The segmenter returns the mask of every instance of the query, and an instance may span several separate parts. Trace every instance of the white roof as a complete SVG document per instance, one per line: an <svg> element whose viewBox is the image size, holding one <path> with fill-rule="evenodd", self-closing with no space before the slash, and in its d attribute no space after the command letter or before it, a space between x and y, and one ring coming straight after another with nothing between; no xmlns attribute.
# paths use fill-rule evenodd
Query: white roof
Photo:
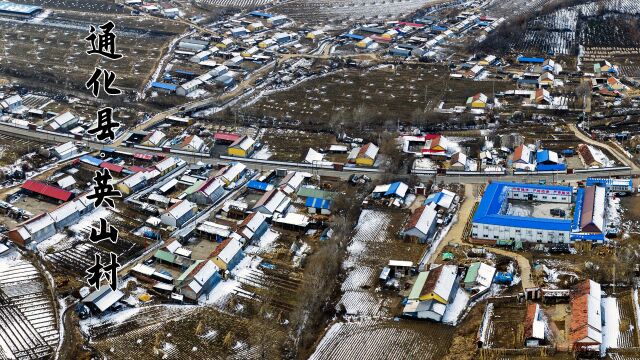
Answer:
<svg viewBox="0 0 640 360"><path fill-rule="evenodd" d="M189 283L188 287L192 289L195 294L199 294L202 288L202 286L195 280L194 280Z"/></svg>
<svg viewBox="0 0 640 360"><path fill-rule="evenodd" d="M53 150L61 156L63 157L67 154L71 152L76 151L77 149L73 142L70 141L68 142L60 145L54 148Z"/></svg>
<svg viewBox="0 0 640 360"><path fill-rule="evenodd" d="M444 267L443 268L438 279L434 288L433 292L447 301L453 289L454 284L456 280L457 274L457 265L440 265Z"/></svg>
<svg viewBox="0 0 640 360"><path fill-rule="evenodd" d="M183 148L190 147L196 150L200 150L204 145L204 141L199 137L197 135L193 135L190 140L189 143L185 144L184 144Z"/></svg>
<svg viewBox="0 0 640 360"><path fill-rule="evenodd" d="M489 265L484 263L480 263L475 281L480 285L484 287L487 287L491 285L496 269L495 267Z"/></svg>
<svg viewBox="0 0 640 360"><path fill-rule="evenodd" d="M192 251L186 248L182 247L179 248L175 250L175 254L178 255L185 257L190 257L192 253Z"/></svg>
<svg viewBox="0 0 640 360"><path fill-rule="evenodd" d="M277 217L274 221L278 223L296 226L305 227L309 224L309 218L302 214L295 213L289 212L285 216Z"/></svg>
<svg viewBox="0 0 640 360"><path fill-rule="evenodd" d="M69 175L57 181L58 186L64 189L73 185L77 183L73 177L74 176Z"/></svg>
<svg viewBox="0 0 640 360"><path fill-rule="evenodd" d="M171 199L163 195L155 193L154 193L148 196L148 200L151 201L167 204L171 203Z"/></svg>
<svg viewBox="0 0 640 360"><path fill-rule="evenodd" d="M218 254L218 258L224 262L228 264L233 258L241 249L242 248L242 244L236 239L231 239L227 244L222 251Z"/></svg>
<svg viewBox="0 0 640 360"><path fill-rule="evenodd" d="M70 201L50 212L49 215L57 222L61 221L61 220L65 219L74 213L78 211L78 203L75 201Z"/></svg>
<svg viewBox="0 0 640 360"><path fill-rule="evenodd" d="M375 144L371 143L369 143L367 149L364 154L364 156L371 159L375 159L378 153L379 149Z"/></svg>
<svg viewBox="0 0 640 360"><path fill-rule="evenodd" d="M198 282L201 285L205 284L219 269L211 260L208 260L205 264L194 276L194 280Z"/></svg>
<svg viewBox="0 0 640 360"><path fill-rule="evenodd" d="M448 190L444 189L440 192L443 194L438 200L436 205L449 209L453 201L456 197L458 195Z"/></svg>
<svg viewBox="0 0 640 360"><path fill-rule="evenodd" d="M606 191L605 187L596 186L595 191L595 195L593 213L592 218L594 223L600 231L604 230L605 220Z"/></svg>
<svg viewBox="0 0 640 360"><path fill-rule="evenodd" d="M233 146L236 147L246 151L247 150L253 146L255 142L255 140L248 136L246 136L242 138L242 140L238 143Z"/></svg>
<svg viewBox="0 0 640 360"><path fill-rule="evenodd" d="M170 243L166 245L166 247L167 251L171 253L175 253L175 251L181 247L181 245L179 241L175 240Z"/></svg>
<svg viewBox="0 0 640 360"><path fill-rule="evenodd" d="M193 208L194 204L193 204L187 200L182 200L167 211L168 214L176 219L178 219L188 212Z"/></svg>
<svg viewBox="0 0 640 360"><path fill-rule="evenodd" d="M82 301L86 303L89 302L93 303L102 313L109 308L123 297L125 295L119 290L114 291L108 286L102 286L100 289L90 294L84 299Z"/></svg>
<svg viewBox="0 0 640 360"><path fill-rule="evenodd" d="M212 181L206 186L207 187L200 190L206 195L209 196L214 193L217 189L221 188L224 185L223 182L218 179L216 179Z"/></svg>
<svg viewBox="0 0 640 360"><path fill-rule="evenodd" d="M156 169L160 171L161 172L170 168L178 164L179 159L174 157L169 157L159 162L155 165Z"/></svg>
<svg viewBox="0 0 640 360"><path fill-rule="evenodd" d="M147 276L152 276L155 271L155 269L149 266L142 264L138 264L132 268L132 271L140 273Z"/></svg>
<svg viewBox="0 0 640 360"><path fill-rule="evenodd" d="M262 204L268 212L272 214L276 212L281 206L283 204L289 200L289 199L285 193L279 190L275 190L271 193L266 193L262 196L269 196L266 202Z"/></svg>
<svg viewBox="0 0 640 360"><path fill-rule="evenodd" d="M423 210L417 222L414 227L415 229L419 230L423 234L427 235L431 227L433 222L436 221L437 211L433 202L423 208Z"/></svg>
<svg viewBox="0 0 640 360"><path fill-rule="evenodd" d="M227 169L221 177L222 177L228 181L232 181L237 177L246 169L246 165L245 165L241 163L234 163L232 166Z"/></svg>
<svg viewBox="0 0 640 360"><path fill-rule="evenodd" d="M374 188L373 193L384 193L389 189L390 185L391 184L386 184L382 185L378 185Z"/></svg>
<svg viewBox="0 0 640 360"><path fill-rule="evenodd" d="M411 267L413 266L413 262L409 261L391 260L389 260L388 265L388 266L401 267Z"/></svg>
<svg viewBox="0 0 640 360"><path fill-rule="evenodd" d="M127 186L128 188L132 188L138 185L143 182L147 179L145 172L138 172L122 180L123 185Z"/></svg>
<svg viewBox="0 0 640 360"><path fill-rule="evenodd" d="M68 112L66 112L55 117L51 119L51 122L54 122L61 126L77 118L70 112L66 111Z"/></svg>
<svg viewBox="0 0 640 360"><path fill-rule="evenodd" d="M159 189L162 193L166 193L178 183L178 179L174 178L171 179L160 187Z"/></svg>
<svg viewBox="0 0 640 360"><path fill-rule="evenodd" d="M305 173L299 172L295 172L288 180L285 184L282 184L281 188L285 193L289 194L299 189L307 174Z"/></svg>
<svg viewBox="0 0 640 360"><path fill-rule="evenodd" d="M252 215L249 215L253 217L250 220L241 231L242 235L247 238L251 239L260 226L266 221L267 217L263 213L257 212Z"/></svg>
<svg viewBox="0 0 640 360"><path fill-rule="evenodd" d="M308 163L320 162L324 160L324 155L318 152L311 148L309 148L309 149L306 156L304 161Z"/></svg>
<svg viewBox="0 0 640 360"><path fill-rule="evenodd" d="M204 221L198 225L197 230L210 234L219 235L223 237L228 237L231 232L230 227L225 225L220 224L210 221Z"/></svg>
<svg viewBox="0 0 640 360"><path fill-rule="evenodd" d="M165 137L165 135L162 131L156 130L155 130L148 139L149 142L155 145L159 145Z"/></svg>
<svg viewBox="0 0 640 360"><path fill-rule="evenodd" d="M348 147L345 145L341 145L333 144L335 145L331 145L329 149L331 151L340 152L344 152L348 151Z"/></svg>
<svg viewBox="0 0 640 360"><path fill-rule="evenodd" d="M54 220L47 212L39 218L33 221L29 221L29 222L24 224L24 228L31 234L36 233L49 226L54 224Z"/></svg>
<svg viewBox="0 0 640 360"><path fill-rule="evenodd" d="M535 304L535 312L533 322L532 333L532 337L542 340L545 338L545 325L544 321L541 320L540 308L538 304Z"/></svg>

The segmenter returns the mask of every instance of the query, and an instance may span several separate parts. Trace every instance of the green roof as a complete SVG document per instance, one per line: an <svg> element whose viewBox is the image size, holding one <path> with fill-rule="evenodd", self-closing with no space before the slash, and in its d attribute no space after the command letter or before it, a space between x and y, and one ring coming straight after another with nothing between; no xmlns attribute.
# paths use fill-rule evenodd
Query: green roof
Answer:
<svg viewBox="0 0 640 360"><path fill-rule="evenodd" d="M184 191L185 194L190 195L199 190L201 185L204 183L204 180L197 180L194 184L190 186L185 190Z"/></svg>
<svg viewBox="0 0 640 360"><path fill-rule="evenodd" d="M308 187L303 186L298 190L297 195L299 197L311 197L325 199L331 199L334 197L334 193L332 192L327 191L319 189Z"/></svg>
<svg viewBox="0 0 640 360"><path fill-rule="evenodd" d="M422 290L426 282L428 275L429 271L424 271L426 272L420 272L416 279L416 280L409 294L408 300L414 300L419 299Z"/></svg>
<svg viewBox="0 0 640 360"><path fill-rule="evenodd" d="M202 260L196 260L195 262L180 275L177 280L177 283L183 282L195 268L196 266L202 262L204 261Z"/></svg>
<svg viewBox="0 0 640 360"><path fill-rule="evenodd" d="M442 260L450 260L454 259L454 254L450 252L446 252L442 254Z"/></svg>
<svg viewBox="0 0 640 360"><path fill-rule="evenodd" d="M474 262L476 263L471 264L466 274L464 279L464 283L467 283L474 282L477 277L479 269L482 263L478 262Z"/></svg>
<svg viewBox="0 0 640 360"><path fill-rule="evenodd" d="M160 260L171 263L175 263L175 255L169 252L163 250L159 250L155 253L154 257Z"/></svg>

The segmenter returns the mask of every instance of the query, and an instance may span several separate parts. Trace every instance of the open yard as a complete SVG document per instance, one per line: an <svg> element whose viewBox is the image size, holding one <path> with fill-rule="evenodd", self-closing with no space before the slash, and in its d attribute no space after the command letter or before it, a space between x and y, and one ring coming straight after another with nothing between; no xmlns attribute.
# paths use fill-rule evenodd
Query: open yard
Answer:
<svg viewBox="0 0 640 360"><path fill-rule="evenodd" d="M426 110L432 111L443 100L449 107L459 105L464 106L467 98L479 92L489 94L505 90L513 86L505 81L486 81L450 80L447 66L431 65L390 65L363 70L350 69L304 82L292 88L266 96L247 108L247 112L253 115L298 120L312 128L339 129L343 126L364 128L370 125L395 124L396 120L409 121Z"/></svg>

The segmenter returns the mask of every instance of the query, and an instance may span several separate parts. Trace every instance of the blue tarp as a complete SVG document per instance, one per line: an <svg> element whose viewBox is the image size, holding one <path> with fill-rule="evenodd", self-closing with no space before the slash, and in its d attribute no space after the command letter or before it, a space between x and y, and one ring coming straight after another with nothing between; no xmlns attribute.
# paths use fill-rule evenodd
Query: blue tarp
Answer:
<svg viewBox="0 0 640 360"><path fill-rule="evenodd" d="M151 86L154 88L156 88L171 91L175 91L177 87L176 85L159 82L152 82Z"/></svg>
<svg viewBox="0 0 640 360"><path fill-rule="evenodd" d="M267 191L270 186L268 183L255 180L252 180L247 183L247 188L255 190L263 191Z"/></svg>
<svg viewBox="0 0 640 360"><path fill-rule="evenodd" d="M270 18L274 16L274 15L266 13L255 11L253 11L248 14L255 17L267 18Z"/></svg>
<svg viewBox="0 0 640 360"><path fill-rule="evenodd" d="M578 231L580 230L580 226L581 214L584 198L584 188L578 188L576 196L576 199L574 211L572 225L572 231Z"/></svg>
<svg viewBox="0 0 640 360"><path fill-rule="evenodd" d="M550 161L550 151L548 150L538 150L536 154L536 159L537 163L540 163Z"/></svg>
<svg viewBox="0 0 640 360"><path fill-rule="evenodd" d="M545 59L543 58L541 58L527 57L522 56L517 58L518 62L523 63L544 63Z"/></svg>
<svg viewBox="0 0 640 360"><path fill-rule="evenodd" d="M83 155L85 156L80 157L80 161L83 162L87 163L94 166L99 167L103 160L101 160L92 156L88 155Z"/></svg>
<svg viewBox="0 0 640 360"><path fill-rule="evenodd" d="M326 199L316 198L310 197L306 199L306 207L310 208L323 209L329 209L331 204L331 201Z"/></svg>
<svg viewBox="0 0 640 360"><path fill-rule="evenodd" d="M385 193L384 196L395 195L400 195L398 194L397 193L398 189L402 183L403 182L397 182L390 184L390 185L388 189Z"/></svg>
<svg viewBox="0 0 640 360"><path fill-rule="evenodd" d="M357 40L361 40L365 38L364 36L358 35L356 34L346 33L340 36L343 36L341 37Z"/></svg>
<svg viewBox="0 0 640 360"><path fill-rule="evenodd" d="M562 150L562 154L566 156L568 155L570 156L574 154L574 151L571 149L564 149L566 150Z"/></svg>
<svg viewBox="0 0 640 360"><path fill-rule="evenodd" d="M567 168L566 164L548 164L550 165L542 164L537 164L536 166L536 170L539 171L563 171L567 169Z"/></svg>

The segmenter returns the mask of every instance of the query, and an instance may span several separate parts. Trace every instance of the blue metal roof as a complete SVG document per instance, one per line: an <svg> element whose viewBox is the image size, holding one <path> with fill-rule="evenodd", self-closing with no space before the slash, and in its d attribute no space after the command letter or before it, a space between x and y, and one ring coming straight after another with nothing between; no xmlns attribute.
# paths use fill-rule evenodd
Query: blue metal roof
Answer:
<svg viewBox="0 0 640 360"><path fill-rule="evenodd" d="M582 209L584 198L585 193L584 188L578 188L576 196L576 199L572 224L572 230L575 231L579 231L580 229L580 222Z"/></svg>
<svg viewBox="0 0 640 360"><path fill-rule="evenodd" d="M331 200L326 199L310 197L306 199L306 207L320 209L329 209L331 202Z"/></svg>
<svg viewBox="0 0 640 360"><path fill-rule="evenodd" d="M511 187L565 191L572 192L572 187L564 186L553 186L529 184L494 182L487 186L483 197L474 215L473 219L473 223L492 225L526 228L545 230L566 231L571 231L572 221L567 219L539 218L504 215L499 213L505 203L507 194L505 190Z"/></svg>
<svg viewBox="0 0 640 360"><path fill-rule="evenodd" d="M152 82L151 86L154 88L157 88L171 91L175 91L177 87L176 85L159 82Z"/></svg>
<svg viewBox="0 0 640 360"><path fill-rule="evenodd" d="M19 4L4 1L0 1L0 12L14 13L17 14L29 15L35 12L42 10L42 7L33 5Z"/></svg>
<svg viewBox="0 0 640 360"><path fill-rule="evenodd" d="M397 182L390 184L390 185L388 189L383 196L394 195L396 194L399 187L402 183L403 182Z"/></svg>
<svg viewBox="0 0 640 360"><path fill-rule="evenodd" d="M248 14L255 17L270 18L274 16L275 15L273 15L266 13L255 11L253 11Z"/></svg>
<svg viewBox="0 0 640 360"><path fill-rule="evenodd" d="M437 25L433 25L431 28L432 30L439 31L445 31L448 29L445 27Z"/></svg>
<svg viewBox="0 0 640 360"><path fill-rule="evenodd" d="M522 62L533 63L543 63L545 59L544 58L526 57L522 56L517 58L517 60L522 63Z"/></svg>
<svg viewBox="0 0 640 360"><path fill-rule="evenodd" d="M566 164L550 164L548 165L540 163L536 164L536 170L539 171L563 171L567 169L567 168Z"/></svg>
<svg viewBox="0 0 640 360"><path fill-rule="evenodd" d="M427 198L424 202L423 204L426 205L433 202L436 203L438 203L444 195L444 193L440 192L429 195Z"/></svg>
<svg viewBox="0 0 640 360"><path fill-rule="evenodd" d="M360 35L348 33L344 33L346 34L340 35L343 37L352 39L357 40L361 40L365 38L365 37Z"/></svg>
<svg viewBox="0 0 640 360"><path fill-rule="evenodd" d="M88 155L85 155L79 158L80 161L87 163L94 166L99 167L103 160L101 160L92 156Z"/></svg>
<svg viewBox="0 0 640 360"><path fill-rule="evenodd" d="M250 189L263 191L267 191L267 189L271 186L268 183L255 180L252 180L247 183L247 187Z"/></svg>
<svg viewBox="0 0 640 360"><path fill-rule="evenodd" d="M173 71L178 74L193 76L191 75L197 75L194 72L185 70L178 69Z"/></svg>
<svg viewBox="0 0 640 360"><path fill-rule="evenodd" d="M617 185L619 185L623 183L628 184L629 189L633 189L633 186L632 179L621 179L599 178L595 178L589 177L586 181L586 185L589 186L595 186L595 185L599 186L610 187L614 182L619 184Z"/></svg>
<svg viewBox="0 0 640 360"><path fill-rule="evenodd" d="M542 162L549 161L550 159L550 154L549 150L538 150L536 154L536 161L538 162Z"/></svg>

